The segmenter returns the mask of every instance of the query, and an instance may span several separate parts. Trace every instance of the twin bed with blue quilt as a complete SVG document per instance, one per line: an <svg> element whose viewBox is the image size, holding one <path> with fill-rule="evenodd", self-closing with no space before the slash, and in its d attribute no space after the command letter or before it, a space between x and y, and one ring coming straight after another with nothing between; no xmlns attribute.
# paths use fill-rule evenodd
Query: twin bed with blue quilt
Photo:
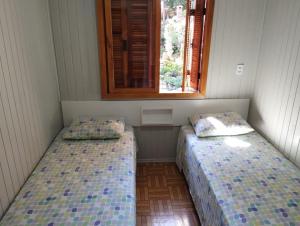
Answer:
<svg viewBox="0 0 300 226"><path fill-rule="evenodd" d="M192 197L200 219L203 226L242 225L275 225L300 226L300 170L292 163L288 160L260 135L254 131L248 131L243 134L232 136L208 136L201 137L197 136L197 127L194 123L194 129L192 125L182 126L179 137L177 153L177 164L180 170L182 170L187 180ZM211 122L223 129L222 120L212 117ZM203 123L198 129L203 129Z"/></svg>
<svg viewBox="0 0 300 226"><path fill-rule="evenodd" d="M50 226L59 225L118 225L131 226L135 225L136 219L135 180L136 158L136 144L132 127L126 127L123 134L119 139L68 140L62 139L63 135L72 132L69 128L63 130L53 143L17 196L15 200L0 223L0 225L20 226L27 225L46 225ZM104 131L101 129L97 129L98 135Z"/></svg>

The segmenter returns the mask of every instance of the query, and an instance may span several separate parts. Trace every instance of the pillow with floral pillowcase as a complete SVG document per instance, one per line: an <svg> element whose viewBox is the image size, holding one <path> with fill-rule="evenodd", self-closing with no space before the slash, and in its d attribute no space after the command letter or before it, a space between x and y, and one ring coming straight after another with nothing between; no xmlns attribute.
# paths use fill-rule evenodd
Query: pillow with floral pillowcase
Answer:
<svg viewBox="0 0 300 226"><path fill-rule="evenodd" d="M115 119L91 117L79 117L73 121L67 131L63 134L63 138L68 140L82 140L87 139L91 140L96 139L116 139L121 137L124 132L125 128L125 123L123 119Z"/></svg>
<svg viewBox="0 0 300 226"><path fill-rule="evenodd" d="M198 137L205 137L224 136L228 136L245 134L255 131L238 113L232 112L226 112L224 113L216 113L204 114L198 113L189 118L190 122L193 127L195 132Z"/></svg>

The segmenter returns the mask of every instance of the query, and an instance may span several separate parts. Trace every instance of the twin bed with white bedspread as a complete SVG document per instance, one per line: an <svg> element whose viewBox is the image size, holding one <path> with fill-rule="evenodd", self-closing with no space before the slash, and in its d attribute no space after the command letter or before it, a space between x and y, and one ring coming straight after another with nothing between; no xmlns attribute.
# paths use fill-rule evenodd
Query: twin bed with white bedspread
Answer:
<svg viewBox="0 0 300 226"><path fill-rule="evenodd" d="M222 136L201 138L197 137L192 126L188 125L182 127L180 132L177 153L177 165L184 173L188 183L192 197L202 224L206 226L233 225L275 225L300 226L300 170L279 152L260 135L256 132L252 132L247 134L234 136Z"/></svg>
<svg viewBox="0 0 300 226"><path fill-rule="evenodd" d="M96 140L65 140L61 137L68 129L64 129L56 139L21 190L0 223L0 225L18 226L33 225L46 225L50 226L59 225L115 225L134 226L136 221L135 179L136 159L136 144L132 127L126 127L124 133L120 139Z"/></svg>

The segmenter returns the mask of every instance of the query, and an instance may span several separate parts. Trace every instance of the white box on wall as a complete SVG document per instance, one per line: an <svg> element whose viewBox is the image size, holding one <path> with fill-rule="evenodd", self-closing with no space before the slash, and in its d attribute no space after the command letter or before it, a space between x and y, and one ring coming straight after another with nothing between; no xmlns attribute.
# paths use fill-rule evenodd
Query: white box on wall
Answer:
<svg viewBox="0 0 300 226"><path fill-rule="evenodd" d="M141 110L141 125L144 126L160 126L173 125L173 108L171 107L142 107Z"/></svg>

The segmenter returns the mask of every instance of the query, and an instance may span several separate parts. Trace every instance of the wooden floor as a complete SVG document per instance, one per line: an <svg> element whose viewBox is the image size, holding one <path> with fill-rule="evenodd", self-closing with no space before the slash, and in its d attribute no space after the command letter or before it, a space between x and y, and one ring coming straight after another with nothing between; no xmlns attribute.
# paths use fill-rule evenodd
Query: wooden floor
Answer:
<svg viewBox="0 0 300 226"><path fill-rule="evenodd" d="M182 174L178 170L175 163L138 163L137 168L137 226L159 225L160 226L196 226L200 225L197 214L196 212L184 178Z"/></svg>

